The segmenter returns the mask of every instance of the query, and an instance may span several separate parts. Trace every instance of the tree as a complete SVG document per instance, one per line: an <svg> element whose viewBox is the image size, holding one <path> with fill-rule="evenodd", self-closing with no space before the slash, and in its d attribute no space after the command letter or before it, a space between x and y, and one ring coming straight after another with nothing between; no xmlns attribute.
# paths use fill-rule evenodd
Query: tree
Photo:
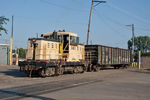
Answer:
<svg viewBox="0 0 150 100"><path fill-rule="evenodd" d="M18 48L17 51L19 51L19 58L26 58L26 49L20 48Z"/></svg>
<svg viewBox="0 0 150 100"><path fill-rule="evenodd" d="M0 32L2 31L4 31L7 35L7 31L3 26L3 25L8 23L6 22L10 20L9 19L4 17L5 16L0 16ZM0 37L2 34L0 33Z"/></svg>
<svg viewBox="0 0 150 100"><path fill-rule="evenodd" d="M140 52L145 53L150 52L150 37L148 36L137 36L139 37L135 37L134 40L134 45L135 43L134 47L135 53L139 51L142 51ZM133 46L132 40L129 40L128 43L128 49L132 50L132 44Z"/></svg>

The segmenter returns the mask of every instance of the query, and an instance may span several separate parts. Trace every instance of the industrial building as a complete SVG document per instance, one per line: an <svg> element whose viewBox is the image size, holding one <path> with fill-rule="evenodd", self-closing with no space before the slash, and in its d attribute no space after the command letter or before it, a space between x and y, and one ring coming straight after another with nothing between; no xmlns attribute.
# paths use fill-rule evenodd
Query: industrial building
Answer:
<svg viewBox="0 0 150 100"><path fill-rule="evenodd" d="M9 45L7 44L0 44L0 64L9 64Z"/></svg>

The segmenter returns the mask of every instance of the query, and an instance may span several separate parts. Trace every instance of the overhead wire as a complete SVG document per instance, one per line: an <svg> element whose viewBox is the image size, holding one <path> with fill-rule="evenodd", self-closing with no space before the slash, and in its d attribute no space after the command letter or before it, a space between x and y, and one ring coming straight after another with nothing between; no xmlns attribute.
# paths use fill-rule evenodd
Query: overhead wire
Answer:
<svg viewBox="0 0 150 100"><path fill-rule="evenodd" d="M139 27L134 27L137 29L145 31L150 31L150 29L143 28Z"/></svg>
<svg viewBox="0 0 150 100"><path fill-rule="evenodd" d="M59 4L53 3L49 1L45 0L39 0L42 2L56 7L65 9L70 10L83 12L86 12L86 10L78 9L67 6L66 6Z"/></svg>
<svg viewBox="0 0 150 100"><path fill-rule="evenodd" d="M61 20L64 19L64 15L65 17L71 15L71 14L68 14L73 12L74 13L74 12L80 12L83 13L83 12L88 12L89 11L84 9L84 10L82 9L70 7L69 5L66 6L60 3L55 3L47 0L40 0L42 3L45 3L45 4L51 5L51 6L57 7L57 8L61 8L64 9L66 13L62 12L60 14L63 14L61 15L61 18L57 19L57 21L58 23L64 21L64 20ZM84 23L78 22L78 23L76 22L76 24L83 24ZM66 13L67 13L67 14ZM77 15L77 14L76 15Z"/></svg>
<svg viewBox="0 0 150 100"><path fill-rule="evenodd" d="M124 37L130 38L126 36L128 35L122 34L119 33L123 33L119 31L113 27L107 19L103 16L105 14L101 14L96 12L95 14L100 20L101 18L101 22L102 20L110 29L116 33L118 33L116 35L120 37L121 37L121 38L118 39L118 40L115 44L117 43L118 44L122 42L123 42L124 43L124 41L122 41L122 39L123 36ZM94 11L96 11L95 8ZM120 40L120 39L121 39L121 40Z"/></svg>
<svg viewBox="0 0 150 100"><path fill-rule="evenodd" d="M104 18L117 25L123 29L126 30L131 30L127 28L126 25L127 24L123 24L116 20L112 19L112 17L109 17L104 14L103 11L101 11L103 14L101 14ZM98 11L97 13L99 13Z"/></svg>
<svg viewBox="0 0 150 100"><path fill-rule="evenodd" d="M142 22L146 23L150 25L150 21L148 20L146 20L134 14L129 12L129 11L123 9L109 2L107 5L112 8L117 10L133 18L141 22Z"/></svg>
<svg viewBox="0 0 150 100"><path fill-rule="evenodd" d="M119 27L122 27L122 29L125 29L131 31L131 29L129 29L130 27L127 27L125 26L125 24L120 23L120 22L111 18L111 17L105 16L104 12L101 16L104 16L104 18L116 24L116 25L119 25ZM139 30L143 30L143 31L150 31L150 29L140 28L140 27L137 27L135 26L135 29L138 30L139 29ZM103 12L102 10L101 12ZM118 8L119 9L119 8ZM98 13L98 12L97 12ZM125 27L126 27L126 28Z"/></svg>
<svg viewBox="0 0 150 100"><path fill-rule="evenodd" d="M122 37L126 36L123 34L119 34L121 33L123 33L119 31L113 27L110 23L110 21L107 21L109 20L105 18L107 17L103 16L105 14L99 14L101 13L97 12L94 14L97 15L98 18L103 20L100 21L103 21L107 26L111 28L111 30L118 34ZM94 11L96 11L95 8Z"/></svg>

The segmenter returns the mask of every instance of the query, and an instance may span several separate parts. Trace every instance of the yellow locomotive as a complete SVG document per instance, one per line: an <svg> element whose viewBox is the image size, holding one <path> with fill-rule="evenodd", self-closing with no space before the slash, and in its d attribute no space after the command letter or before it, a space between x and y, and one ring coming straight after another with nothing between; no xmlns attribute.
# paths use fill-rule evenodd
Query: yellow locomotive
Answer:
<svg viewBox="0 0 150 100"><path fill-rule="evenodd" d="M65 32L64 30L62 31L55 32L50 32L42 34L41 37L42 38L32 38L28 39L28 45L26 57L27 60L23 62L20 62L19 64L21 68L21 69L25 70L27 74L31 76L32 73L37 73L41 76L46 77L44 76L49 76L62 74L67 71L74 73L83 72L84 70L84 66L83 62L85 58L84 57L85 51L85 47L84 45L79 43L79 38L77 34L69 32Z"/></svg>
<svg viewBox="0 0 150 100"><path fill-rule="evenodd" d="M41 35L42 38L33 38L28 40L28 49L26 58L29 60L48 60L52 59L55 60L59 59L63 59L68 62L75 62L79 61L84 60L84 46L83 44L79 44L79 38L77 34L69 32L61 31L57 32L52 32L46 33Z"/></svg>

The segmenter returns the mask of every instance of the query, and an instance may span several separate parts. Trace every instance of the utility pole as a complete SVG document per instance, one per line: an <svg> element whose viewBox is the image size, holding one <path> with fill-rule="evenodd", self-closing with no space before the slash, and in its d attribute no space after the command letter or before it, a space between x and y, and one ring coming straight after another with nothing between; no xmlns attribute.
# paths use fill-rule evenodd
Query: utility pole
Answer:
<svg viewBox="0 0 150 100"><path fill-rule="evenodd" d="M130 25L132 26L132 40L133 44L132 47L133 51L132 49L132 54L134 54L134 24Z"/></svg>
<svg viewBox="0 0 150 100"><path fill-rule="evenodd" d="M95 7L99 4L102 3L106 3L106 1L102 1L92 0L91 8L90 13L88 26L87 41L87 46L89 42L90 31L91 23L91 19L92 15L93 7ZM98 3L94 6L94 2Z"/></svg>
<svg viewBox="0 0 150 100"><path fill-rule="evenodd" d="M10 41L10 66L11 66L13 61L12 58L12 53L13 41L13 15L12 17L12 31Z"/></svg>
<svg viewBox="0 0 150 100"><path fill-rule="evenodd" d="M91 20L93 7L93 1L95 0L92 0L91 8L90 12L89 21L88 27L87 40L87 46L89 41L90 30Z"/></svg>
<svg viewBox="0 0 150 100"><path fill-rule="evenodd" d="M134 53L134 24L130 24L132 25L125 25L128 26L132 27L132 56Z"/></svg>
<svg viewBox="0 0 150 100"><path fill-rule="evenodd" d="M132 68L134 65L134 24L130 24L132 25L125 25L128 26L132 27Z"/></svg>

